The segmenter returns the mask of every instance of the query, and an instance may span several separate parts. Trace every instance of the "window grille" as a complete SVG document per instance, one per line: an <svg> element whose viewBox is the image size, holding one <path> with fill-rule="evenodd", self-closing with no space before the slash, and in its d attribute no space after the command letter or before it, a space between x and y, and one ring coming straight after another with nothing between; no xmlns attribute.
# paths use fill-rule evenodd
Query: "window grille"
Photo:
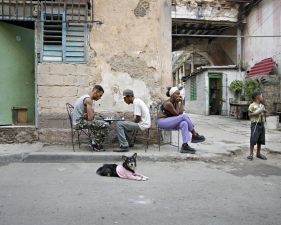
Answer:
<svg viewBox="0 0 281 225"><path fill-rule="evenodd" d="M47 21L46 22L42 22L42 39L43 37L42 44L43 44L42 48L41 61L63 61L63 31L65 28L65 23L59 22L64 19L64 14L58 14L56 15L44 13L43 16L43 21ZM52 22L51 20L52 17Z"/></svg>
<svg viewBox="0 0 281 225"><path fill-rule="evenodd" d="M82 23L64 23L65 13L59 14L42 13L42 41L41 62L82 62L86 61L86 36L87 30L86 24Z"/></svg>
<svg viewBox="0 0 281 225"><path fill-rule="evenodd" d="M196 76L191 76L190 85L190 91L191 101L193 101L197 100L197 89Z"/></svg>

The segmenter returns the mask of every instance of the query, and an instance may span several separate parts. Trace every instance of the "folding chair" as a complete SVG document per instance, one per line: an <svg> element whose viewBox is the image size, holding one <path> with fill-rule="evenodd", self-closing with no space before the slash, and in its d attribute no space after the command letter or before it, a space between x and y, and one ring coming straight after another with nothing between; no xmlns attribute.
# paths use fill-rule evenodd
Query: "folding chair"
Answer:
<svg viewBox="0 0 281 225"><path fill-rule="evenodd" d="M80 149L80 138L81 134L85 134L89 139L91 142L91 135L92 133L90 129L82 129L78 127L73 126L72 121L72 116L74 107L71 104L67 103L66 102L66 107L70 123L71 129L71 134L73 150L75 153L74 142L74 137L77 132L79 147Z"/></svg>
<svg viewBox="0 0 281 225"><path fill-rule="evenodd" d="M160 152L160 146L162 145L169 144L173 146L178 147L178 152L179 150L179 135L180 137L179 133L180 129L162 129L158 127L157 122L156 120L157 134L158 144L159 150ZM174 145L172 142L172 133L173 131L177 131L178 135L178 145ZM165 131L170 137L168 142L166 142L160 143L162 138L162 141L164 141ZM161 105L160 104L157 108L157 116L160 109ZM164 136L163 134L164 132Z"/></svg>

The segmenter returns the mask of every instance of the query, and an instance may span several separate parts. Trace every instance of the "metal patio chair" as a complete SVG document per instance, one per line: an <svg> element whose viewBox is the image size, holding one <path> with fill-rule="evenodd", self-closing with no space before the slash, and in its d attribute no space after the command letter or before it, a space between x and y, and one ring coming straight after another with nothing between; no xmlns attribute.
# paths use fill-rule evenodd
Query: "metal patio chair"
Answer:
<svg viewBox="0 0 281 225"><path fill-rule="evenodd" d="M157 135L159 151L160 151L160 146L163 145L168 144L173 146L178 147L178 152L179 150L179 137L180 129L165 129L159 128L157 124L157 120L154 122L156 123L157 131ZM178 139L177 137L178 141L178 144L176 145L173 144L172 139L172 133L173 131L177 131L178 135L177 133ZM164 134L168 134L169 138L169 141L168 142L164 142L164 138L166 135ZM157 116L160 109L161 105L160 104L157 108ZM161 138L163 142L161 144Z"/></svg>
<svg viewBox="0 0 281 225"><path fill-rule="evenodd" d="M83 133L84 134L89 138L90 142L91 140L92 131L89 129L82 129L78 127L73 126L72 121L73 110L74 108L71 104L67 103L66 102L66 107L70 123L71 129L71 138L72 142L73 150L75 153L74 142L74 138L77 132L77 134L79 147L80 149L80 137Z"/></svg>

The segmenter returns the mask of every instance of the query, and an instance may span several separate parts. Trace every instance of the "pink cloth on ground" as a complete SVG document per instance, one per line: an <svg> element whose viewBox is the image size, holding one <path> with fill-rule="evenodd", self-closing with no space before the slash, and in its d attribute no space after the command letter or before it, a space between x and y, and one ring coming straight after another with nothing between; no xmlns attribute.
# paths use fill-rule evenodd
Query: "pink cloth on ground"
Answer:
<svg viewBox="0 0 281 225"><path fill-rule="evenodd" d="M130 171L125 169L122 165L118 165L116 169L116 171L120 178L122 178L134 180L141 180L141 179L143 175L138 173L133 173Z"/></svg>

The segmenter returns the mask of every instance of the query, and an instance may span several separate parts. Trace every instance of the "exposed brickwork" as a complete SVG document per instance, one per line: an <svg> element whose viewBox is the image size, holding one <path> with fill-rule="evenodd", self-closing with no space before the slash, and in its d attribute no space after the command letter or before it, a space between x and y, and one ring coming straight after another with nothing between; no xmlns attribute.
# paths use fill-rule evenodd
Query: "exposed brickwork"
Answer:
<svg viewBox="0 0 281 225"><path fill-rule="evenodd" d="M266 86L263 86L263 97L265 102L266 110L268 111L268 115L273 115L274 110L274 102L280 102L280 85L270 85Z"/></svg>
<svg viewBox="0 0 281 225"><path fill-rule="evenodd" d="M37 129L34 127L17 127L15 128L1 128L0 131L0 142L1 144L6 143L22 143L26 142L30 143L35 142L39 140L38 135L38 129Z"/></svg>

